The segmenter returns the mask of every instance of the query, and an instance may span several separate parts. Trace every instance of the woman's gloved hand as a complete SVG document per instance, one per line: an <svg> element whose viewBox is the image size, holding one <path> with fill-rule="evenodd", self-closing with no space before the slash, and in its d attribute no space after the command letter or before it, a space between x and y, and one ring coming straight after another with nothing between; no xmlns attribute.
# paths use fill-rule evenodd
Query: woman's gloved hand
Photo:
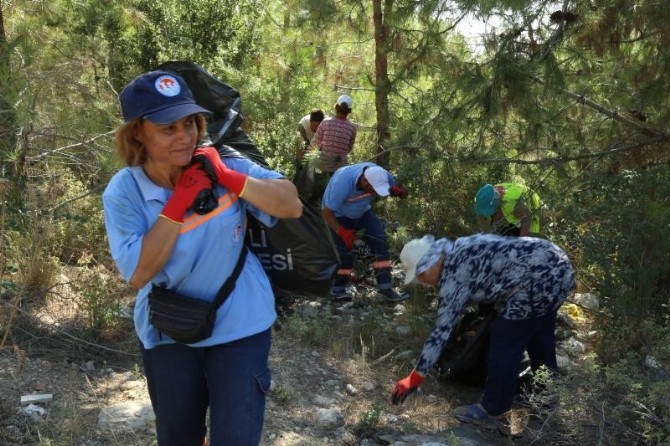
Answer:
<svg viewBox="0 0 670 446"><path fill-rule="evenodd" d="M420 373L415 370L413 370L407 377L397 382L393 390L392 395L392 404L395 405L403 403L407 396L415 391L422 382L423 382L424 378Z"/></svg>
<svg viewBox="0 0 670 446"><path fill-rule="evenodd" d="M172 195L163 209L160 215L168 219L177 223L182 223L185 215L189 208L191 208L197 196L204 191L212 190L212 181L199 164L193 164L185 169L177 181Z"/></svg>
<svg viewBox="0 0 670 446"><path fill-rule="evenodd" d="M231 192L239 196L243 195L248 176L240 172L228 168L222 161L218 151L213 147L210 146L206 147L200 147L196 149L193 155L193 160L202 165L204 169L213 181L225 187Z"/></svg>

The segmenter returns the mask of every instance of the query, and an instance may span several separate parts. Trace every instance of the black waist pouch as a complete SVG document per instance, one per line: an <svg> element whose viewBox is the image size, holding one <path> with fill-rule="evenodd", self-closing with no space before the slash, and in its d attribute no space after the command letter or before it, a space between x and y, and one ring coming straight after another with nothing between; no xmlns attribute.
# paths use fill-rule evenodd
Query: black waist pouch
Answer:
<svg viewBox="0 0 670 446"><path fill-rule="evenodd" d="M179 343L190 344L198 342L211 336L216 318L216 310L210 302L181 295L164 288L154 286L149 295L149 321L153 326Z"/></svg>
<svg viewBox="0 0 670 446"><path fill-rule="evenodd" d="M210 302L201 299L184 296L165 288L154 285L148 297L149 303L149 322L156 328L177 342L185 344L192 344L206 339L211 336L216 320L217 310L225 301L233 290L237 279L245 262L247 248L244 246L232 273L224 283L218 293L214 301Z"/></svg>

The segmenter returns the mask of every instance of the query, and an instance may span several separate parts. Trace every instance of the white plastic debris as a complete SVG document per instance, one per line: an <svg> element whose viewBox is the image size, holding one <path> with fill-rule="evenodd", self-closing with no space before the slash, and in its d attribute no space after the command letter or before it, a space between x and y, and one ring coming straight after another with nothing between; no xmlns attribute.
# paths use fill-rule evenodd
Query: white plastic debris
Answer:
<svg viewBox="0 0 670 446"><path fill-rule="evenodd" d="M31 418L39 418L45 415L46 415L46 410L43 408L34 404L29 404L29 405L21 409L21 413Z"/></svg>
<svg viewBox="0 0 670 446"><path fill-rule="evenodd" d="M42 403L51 401L53 398L53 394L32 394L26 395L21 396L21 405L24 406L35 403Z"/></svg>

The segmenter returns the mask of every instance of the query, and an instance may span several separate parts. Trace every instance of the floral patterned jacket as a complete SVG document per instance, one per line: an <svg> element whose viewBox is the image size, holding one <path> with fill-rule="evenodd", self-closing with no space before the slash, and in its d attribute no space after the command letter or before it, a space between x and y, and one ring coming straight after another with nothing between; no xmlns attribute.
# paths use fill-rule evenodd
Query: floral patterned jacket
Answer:
<svg viewBox="0 0 670 446"><path fill-rule="evenodd" d="M531 237L507 237L479 234L457 239L454 243L444 244L449 247L444 257L442 271L438 282L439 296L437 318L434 328L424 344L416 370L424 375L434 366L458 319L464 306L473 303L494 303L499 310L499 316L513 321L543 316L559 308L575 285L573 270L567 255L557 246L548 240Z"/></svg>

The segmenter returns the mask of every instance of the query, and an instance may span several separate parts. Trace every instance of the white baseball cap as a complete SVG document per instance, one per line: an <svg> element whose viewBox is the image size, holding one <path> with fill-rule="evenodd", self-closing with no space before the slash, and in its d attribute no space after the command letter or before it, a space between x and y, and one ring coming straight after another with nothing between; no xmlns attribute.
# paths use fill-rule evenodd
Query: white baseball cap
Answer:
<svg viewBox="0 0 670 446"><path fill-rule="evenodd" d="M384 197L388 196L390 193L390 187L388 175L387 171L381 167L377 166L371 166L366 168L364 172L364 176L379 196Z"/></svg>
<svg viewBox="0 0 670 446"><path fill-rule="evenodd" d="M341 95L337 100L337 105L343 106L350 111L353 107L353 101L351 97L347 95Z"/></svg>
<svg viewBox="0 0 670 446"><path fill-rule="evenodd" d="M416 273L416 267L420 260L430 247L434 239L431 235L427 235L419 239L413 239L406 243L399 256L401 262L405 271L405 286L415 279Z"/></svg>

